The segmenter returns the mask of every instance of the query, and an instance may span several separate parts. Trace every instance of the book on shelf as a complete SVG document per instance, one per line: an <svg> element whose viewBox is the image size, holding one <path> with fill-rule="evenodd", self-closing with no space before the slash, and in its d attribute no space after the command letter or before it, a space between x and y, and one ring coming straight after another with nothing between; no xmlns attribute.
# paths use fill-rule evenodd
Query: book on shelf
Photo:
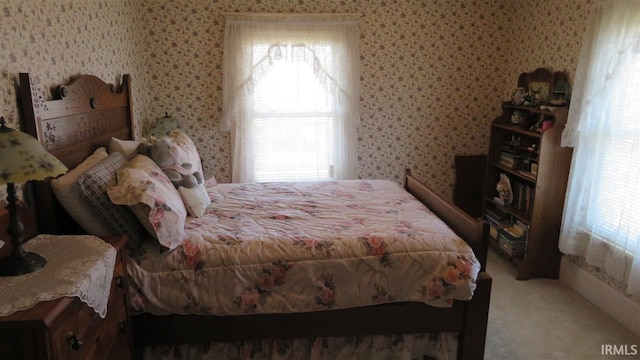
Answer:
<svg viewBox="0 0 640 360"><path fill-rule="evenodd" d="M508 167L512 167L513 165L513 154L505 151L501 151L500 154L499 163Z"/></svg>
<svg viewBox="0 0 640 360"><path fill-rule="evenodd" d="M498 204L502 206L510 206L511 204L511 202L506 202L499 197L495 196L493 200Z"/></svg>
<svg viewBox="0 0 640 360"><path fill-rule="evenodd" d="M526 239L526 232L521 228L517 226L513 225L509 226L507 226L502 228L502 230L507 234L509 239L512 240Z"/></svg>
<svg viewBox="0 0 640 360"><path fill-rule="evenodd" d="M511 256L521 256L525 254L526 250L526 238L513 238L503 230L499 231L497 240L500 248L506 253Z"/></svg>
<svg viewBox="0 0 640 360"><path fill-rule="evenodd" d="M519 231L526 234L527 233L529 229L529 225L520 220L517 219L513 225L513 227L515 227Z"/></svg>
<svg viewBox="0 0 640 360"><path fill-rule="evenodd" d="M511 224L508 219L504 219L499 221L496 221L488 215L485 215L485 217L490 226L489 229L489 236L495 240L498 240L498 235L499 231L505 227L510 226L511 226Z"/></svg>
<svg viewBox="0 0 640 360"><path fill-rule="evenodd" d="M499 227L499 226L502 221L503 220L499 220L493 217L488 214L485 214L485 218L489 224L494 226Z"/></svg>
<svg viewBox="0 0 640 360"><path fill-rule="evenodd" d="M528 214L531 207L531 198L533 190L533 187L531 186L527 186L525 189L525 193L524 210L526 214Z"/></svg>
<svg viewBox="0 0 640 360"><path fill-rule="evenodd" d="M489 208L485 210L485 215L490 216L497 222L501 222L509 217L509 215L501 210L496 208Z"/></svg>
<svg viewBox="0 0 640 360"><path fill-rule="evenodd" d="M500 153L500 157L499 162L500 164L506 166L506 167L515 169L517 168L521 168L523 163L523 157L520 155L505 151L501 151Z"/></svg>
<svg viewBox="0 0 640 360"><path fill-rule="evenodd" d="M493 240L498 240L498 233L499 229L498 227L493 225L490 222L489 233L490 238L495 239Z"/></svg>
<svg viewBox="0 0 640 360"><path fill-rule="evenodd" d="M517 182L514 181L512 184L512 192L513 194L512 207L527 214L529 213L531 198L533 190L533 185L521 181Z"/></svg>
<svg viewBox="0 0 640 360"><path fill-rule="evenodd" d="M520 210L524 210L525 194L526 185L520 182L519 181L516 185L517 201L516 208Z"/></svg>
<svg viewBox="0 0 640 360"><path fill-rule="evenodd" d="M501 219L497 219L489 214L485 214L485 218L489 224L494 226L498 228L501 228L507 226L511 226L511 221L507 218Z"/></svg>
<svg viewBox="0 0 640 360"><path fill-rule="evenodd" d="M516 144L515 144L511 142L504 142L501 147L501 150L512 153L515 152L517 147Z"/></svg>

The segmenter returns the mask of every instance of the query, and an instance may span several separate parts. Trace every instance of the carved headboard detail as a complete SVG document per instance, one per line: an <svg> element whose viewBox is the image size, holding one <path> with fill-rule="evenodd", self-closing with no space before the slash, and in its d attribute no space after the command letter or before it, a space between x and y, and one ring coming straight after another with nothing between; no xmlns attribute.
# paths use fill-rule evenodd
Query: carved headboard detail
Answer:
<svg viewBox="0 0 640 360"><path fill-rule="evenodd" d="M24 130L36 138L55 156L70 169L76 166L100 146L107 146L111 138L132 139L134 135L131 101L130 76L124 74L121 85L108 84L93 75L79 75L66 84L60 85L52 99L46 99L28 73L20 73L20 97ZM26 192L30 206L35 206L40 233L78 233L79 229L55 199L48 181L33 182L33 187Z"/></svg>

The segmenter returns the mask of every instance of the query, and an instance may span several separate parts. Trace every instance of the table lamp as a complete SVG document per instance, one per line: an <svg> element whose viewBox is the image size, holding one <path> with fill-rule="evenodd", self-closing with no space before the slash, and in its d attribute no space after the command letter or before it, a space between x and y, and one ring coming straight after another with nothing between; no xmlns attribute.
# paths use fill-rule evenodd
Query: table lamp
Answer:
<svg viewBox="0 0 640 360"><path fill-rule="evenodd" d="M184 132L184 130L180 124L179 121L173 118L166 113L164 117L158 117L155 123L146 135L147 139L152 137L159 138L164 137L169 135L172 130L179 130Z"/></svg>
<svg viewBox="0 0 640 360"><path fill-rule="evenodd" d="M43 268L47 261L38 254L24 251L21 246L25 242L21 237L23 226L19 219L19 207L15 183L22 183L32 180L43 180L49 177L54 177L66 172L67 168L56 158L44 149L40 142L28 134L6 127L4 116L0 118L0 184L7 184L7 208L9 215L9 223L7 232L10 236L13 248L11 253L0 260L0 276L15 276L30 273Z"/></svg>

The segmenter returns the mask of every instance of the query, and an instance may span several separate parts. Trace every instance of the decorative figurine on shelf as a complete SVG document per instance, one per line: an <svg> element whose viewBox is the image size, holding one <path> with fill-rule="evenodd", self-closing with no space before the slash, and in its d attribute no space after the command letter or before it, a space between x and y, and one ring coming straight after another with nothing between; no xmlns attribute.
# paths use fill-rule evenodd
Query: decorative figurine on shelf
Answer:
<svg viewBox="0 0 640 360"><path fill-rule="evenodd" d="M514 110L511 116L510 120L513 125L517 125L526 128L528 128L529 124L529 114L526 112L519 110Z"/></svg>
<svg viewBox="0 0 640 360"><path fill-rule="evenodd" d="M513 93L511 97L511 100L512 104L519 106L524 104L525 99L526 94L527 96L527 90L523 87L518 87Z"/></svg>
<svg viewBox="0 0 640 360"><path fill-rule="evenodd" d="M541 114L538 116L538 120L529 128L530 131L541 132L542 124L545 119L545 115Z"/></svg>
<svg viewBox="0 0 640 360"><path fill-rule="evenodd" d="M503 173L501 173L499 182L497 184L496 188L498 195L495 200L502 205L510 205L513 199L512 187L511 189L510 179Z"/></svg>
<svg viewBox="0 0 640 360"><path fill-rule="evenodd" d="M532 107L536 107L540 104L539 103L538 99L533 96L529 94L528 94L526 96L525 94L523 105L525 106Z"/></svg>

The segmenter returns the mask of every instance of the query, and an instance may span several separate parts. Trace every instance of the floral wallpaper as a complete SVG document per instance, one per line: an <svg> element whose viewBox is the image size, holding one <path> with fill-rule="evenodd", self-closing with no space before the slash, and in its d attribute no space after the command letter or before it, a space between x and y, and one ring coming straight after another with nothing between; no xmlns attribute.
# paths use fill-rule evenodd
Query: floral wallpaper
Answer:
<svg viewBox="0 0 640 360"><path fill-rule="evenodd" d="M0 114L7 119L7 126L20 129L20 115L18 93L20 72L28 72L34 77L42 92L49 98L49 88L67 81L76 74L93 74L110 83L119 83L124 72L132 74L134 117L139 118L147 102L141 95L141 90L146 82L144 62L138 49L143 46L144 39L139 35L142 24L136 21L141 18L143 8L138 0L93 0L89 1L69 0L52 1L28 0L5 0L0 5ZM0 185L0 205L6 197L5 187Z"/></svg>
<svg viewBox="0 0 640 360"><path fill-rule="evenodd" d="M222 182L231 181L229 136L217 129L221 111L222 48L225 12L345 12L361 14L361 45L362 116L358 139L360 177L401 181L404 169L410 166L416 176L445 196L451 197L455 177L453 156L486 153L490 121L499 114L500 102L509 96L520 73L540 67L566 71L572 80L590 0L543 0L539 1L509 0L295 0L222 0L216 1L174 0L63 0L52 2L33 0L7 0L0 5L0 112L14 128L20 123L16 93L19 72L33 73L45 92L50 87L79 73L94 74L109 82L116 82L124 72L132 75L134 114L138 138L165 112L181 121L203 155L205 172Z"/></svg>

